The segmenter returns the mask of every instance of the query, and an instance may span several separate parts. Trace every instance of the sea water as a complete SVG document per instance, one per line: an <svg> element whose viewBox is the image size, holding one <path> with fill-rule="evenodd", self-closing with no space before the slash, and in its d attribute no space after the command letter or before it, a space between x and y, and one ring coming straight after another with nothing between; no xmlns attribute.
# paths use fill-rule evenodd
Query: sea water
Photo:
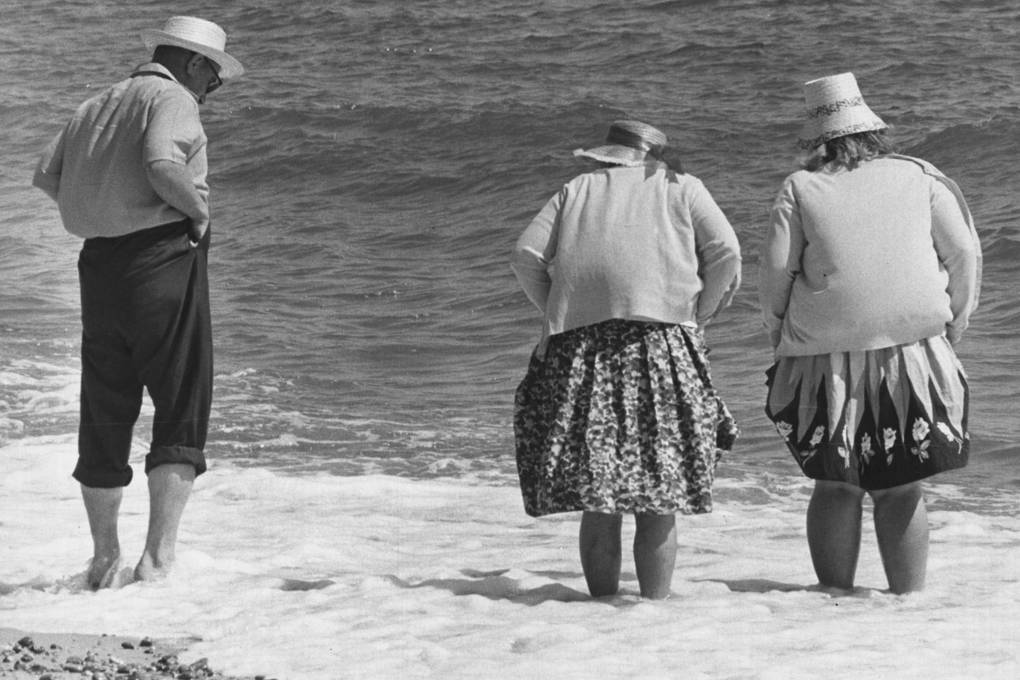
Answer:
<svg viewBox="0 0 1020 680"><path fill-rule="evenodd" d="M1020 89L1016 81L1015 40L1020 10L1005 0L966 8L943 2L502 1L368 2L71 3L5 3L0 35L4 163L0 180L0 461L0 624L33 630L123 633L187 639L187 658L207 657L215 669L288 678L489 677L589 677L596 673L655 678L840 677L1017 677L1020 640L1020 472L1016 460L1020 312L1014 300L1020 257L1015 159L1020 153ZM841 597L816 589L802 526L811 483L801 477L760 410L769 355L757 307L757 252L778 183L794 166L804 80L846 70L856 72L869 105L889 123L902 151L928 158L960 183L976 218L985 256L982 303L959 350L972 390L972 465L926 483L932 529L929 588L907 598L888 595L872 530L866 526L856 592ZM715 381L743 428L740 442L719 468L714 514L681 518L673 599L642 603L627 555L620 597L589 600L577 558L577 515L532 519L523 514L514 472L511 398L539 329L539 319L515 284L506 262L513 241L550 195L581 169L569 151L601 140L609 121L623 117L643 118L665 130L734 224L744 251L744 285L733 305L707 330ZM146 59L137 32L160 25L170 13L192 13L221 22L248 74L212 95L201 111L209 140L214 234L210 263L217 369L207 474L198 480L182 525L175 572L162 584L131 584L127 562L112 590L86 592L82 577L91 548L77 484L68 476L74 464L79 370L78 240L65 233L50 200L29 185L35 157L77 105ZM126 561L136 560L144 540L147 492L140 474L122 504L121 531ZM152 408L145 405L132 455L137 470L146 452Z"/></svg>

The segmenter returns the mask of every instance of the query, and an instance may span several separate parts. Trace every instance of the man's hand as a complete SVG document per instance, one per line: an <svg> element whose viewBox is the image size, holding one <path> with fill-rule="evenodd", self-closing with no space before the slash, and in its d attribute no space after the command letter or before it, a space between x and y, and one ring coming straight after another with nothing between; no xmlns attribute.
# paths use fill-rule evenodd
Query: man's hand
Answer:
<svg viewBox="0 0 1020 680"><path fill-rule="evenodd" d="M210 220L199 221L192 219L189 229L189 237L193 247L197 247L207 233L210 224Z"/></svg>
<svg viewBox="0 0 1020 680"><path fill-rule="evenodd" d="M167 160L161 160L150 163L146 170L147 177L154 191L167 203L191 219L190 237L195 242L200 241L207 231L210 220L207 203L195 186L192 178L185 165Z"/></svg>

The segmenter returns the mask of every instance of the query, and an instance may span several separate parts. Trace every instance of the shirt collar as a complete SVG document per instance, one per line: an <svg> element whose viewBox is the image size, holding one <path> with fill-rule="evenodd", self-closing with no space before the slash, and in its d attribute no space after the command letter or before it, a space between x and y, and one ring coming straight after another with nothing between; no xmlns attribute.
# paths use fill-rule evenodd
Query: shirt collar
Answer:
<svg viewBox="0 0 1020 680"><path fill-rule="evenodd" d="M167 79L180 85L198 101L199 99L197 95L178 81L176 77L163 65L155 62L149 62L139 66L131 73L132 77L142 75L155 75Z"/></svg>

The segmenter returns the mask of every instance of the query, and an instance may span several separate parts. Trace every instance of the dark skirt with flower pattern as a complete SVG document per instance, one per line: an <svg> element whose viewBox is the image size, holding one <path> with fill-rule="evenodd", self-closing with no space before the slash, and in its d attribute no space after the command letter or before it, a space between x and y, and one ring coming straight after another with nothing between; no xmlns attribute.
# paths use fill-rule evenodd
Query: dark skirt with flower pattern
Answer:
<svg viewBox="0 0 1020 680"><path fill-rule="evenodd" d="M712 385L702 332L679 325L634 321L612 320L551 336L543 357L533 355L526 375L516 391L514 419L518 473L526 512L533 516L572 511L662 514L711 512L715 467L722 451L731 449L738 433L734 420Z"/></svg>
<svg viewBox="0 0 1020 680"><path fill-rule="evenodd" d="M948 340L943 336L876 350L781 358L767 372L768 395L765 411L806 476L811 479L844 482L866 490L879 490L910 483L944 471L964 467L968 461L970 440L967 428L969 397L966 375Z"/></svg>

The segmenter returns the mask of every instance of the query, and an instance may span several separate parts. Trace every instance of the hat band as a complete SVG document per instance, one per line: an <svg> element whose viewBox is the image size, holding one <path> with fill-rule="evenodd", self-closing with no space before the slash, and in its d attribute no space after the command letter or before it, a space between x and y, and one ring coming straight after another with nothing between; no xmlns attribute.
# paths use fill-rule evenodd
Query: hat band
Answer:
<svg viewBox="0 0 1020 680"><path fill-rule="evenodd" d="M653 145L641 136L621 128L612 126L607 134L606 143L611 144L616 144L646 152L650 151Z"/></svg>
<svg viewBox="0 0 1020 680"><path fill-rule="evenodd" d="M803 139L798 141L799 146L805 149L811 149L837 138L864 132L878 131L886 129L884 125L877 125L873 122L861 122L852 124L836 129L828 130L816 137L811 139Z"/></svg>
<svg viewBox="0 0 1020 680"><path fill-rule="evenodd" d="M808 117L812 119L820 117L834 114L845 109L864 105L864 101L862 96L856 96L817 106L814 110L808 112Z"/></svg>

